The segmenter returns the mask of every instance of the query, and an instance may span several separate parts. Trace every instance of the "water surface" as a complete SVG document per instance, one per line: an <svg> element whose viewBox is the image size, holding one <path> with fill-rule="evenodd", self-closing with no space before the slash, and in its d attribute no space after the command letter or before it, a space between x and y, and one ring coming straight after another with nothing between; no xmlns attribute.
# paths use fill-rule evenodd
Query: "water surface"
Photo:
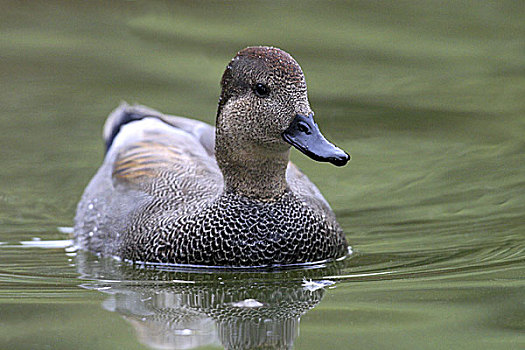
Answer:
<svg viewBox="0 0 525 350"><path fill-rule="evenodd" d="M525 219L525 12L519 1L329 2L229 2L25 2L1 1L0 6L0 160L0 349L111 349L256 347L263 346L303 349L522 349L525 345ZM354 250L353 256L341 263L271 273L243 272L162 271L136 268L67 248L69 236L58 227L71 227L77 201L104 156L100 130L107 114L122 100L137 102L168 112L213 123L219 91L219 80L226 63L240 48L256 44L271 44L289 51L304 68L317 121L327 137L352 154L353 160L343 169L316 163L294 151L291 158L316 183L334 209Z"/></svg>

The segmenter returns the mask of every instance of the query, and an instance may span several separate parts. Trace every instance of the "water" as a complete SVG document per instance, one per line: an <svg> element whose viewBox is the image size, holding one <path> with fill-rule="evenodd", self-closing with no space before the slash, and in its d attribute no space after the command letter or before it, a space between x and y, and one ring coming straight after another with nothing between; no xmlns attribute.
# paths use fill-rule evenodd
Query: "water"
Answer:
<svg viewBox="0 0 525 350"><path fill-rule="evenodd" d="M201 346L205 348L266 343L303 349L522 349L525 345L525 100L524 7L518 1L457 1L317 3L313 2L212 3L206 2L63 2L29 3L1 1L0 67L0 160L0 349L135 349ZM140 102L163 111L213 122L222 70L237 50L252 44L273 44L290 52L305 69L313 110L324 134L354 156L349 166L341 169L314 162L295 151L291 157L319 187L333 207L355 252L353 256L338 264L270 273L240 272L165 271L135 268L68 248L68 234L57 228L71 226L77 200L104 156L100 130L106 114L122 100Z"/></svg>

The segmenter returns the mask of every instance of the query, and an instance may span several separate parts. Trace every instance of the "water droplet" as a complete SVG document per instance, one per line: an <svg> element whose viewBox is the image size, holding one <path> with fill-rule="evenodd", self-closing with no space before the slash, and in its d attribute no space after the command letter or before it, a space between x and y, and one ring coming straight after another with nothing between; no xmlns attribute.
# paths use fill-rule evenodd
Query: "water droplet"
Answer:
<svg viewBox="0 0 525 350"><path fill-rule="evenodd" d="M264 305L258 301L254 299L246 299L241 301L232 303L233 306L236 307L247 308L251 308L260 307Z"/></svg>
<svg viewBox="0 0 525 350"><path fill-rule="evenodd" d="M94 233L91 231L88 233L89 237L93 237Z"/></svg>
<svg viewBox="0 0 525 350"><path fill-rule="evenodd" d="M88 206L88 209L91 210L93 209L93 205L91 202Z"/></svg>

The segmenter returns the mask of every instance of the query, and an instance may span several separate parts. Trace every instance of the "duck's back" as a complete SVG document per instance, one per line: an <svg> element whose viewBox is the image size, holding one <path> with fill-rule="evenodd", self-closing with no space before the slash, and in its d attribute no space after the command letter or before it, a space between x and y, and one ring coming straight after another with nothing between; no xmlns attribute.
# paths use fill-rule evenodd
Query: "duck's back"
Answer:
<svg viewBox="0 0 525 350"><path fill-rule="evenodd" d="M104 129L104 136L107 147L107 153L102 165L87 187L78 206L75 221L75 236L80 247L105 255L117 255L123 234L128 231L131 219L149 208L156 208L161 213L176 215L182 215L212 200L222 189L222 176L212 155L213 145L213 128L205 123L178 117L168 117L145 107L122 104L109 116ZM201 137L208 141L201 143Z"/></svg>
<svg viewBox="0 0 525 350"><path fill-rule="evenodd" d="M86 189L78 206L75 227L77 243L80 247L104 255L110 255L134 261L141 261L207 265L267 265L314 261L345 255L346 241L331 209L315 186L290 162L287 171L288 190L279 200L271 202L256 201L223 190L223 178L214 156L214 128L204 123L184 118L166 116L144 107L122 105L109 116L104 132L108 150L103 164Z"/></svg>

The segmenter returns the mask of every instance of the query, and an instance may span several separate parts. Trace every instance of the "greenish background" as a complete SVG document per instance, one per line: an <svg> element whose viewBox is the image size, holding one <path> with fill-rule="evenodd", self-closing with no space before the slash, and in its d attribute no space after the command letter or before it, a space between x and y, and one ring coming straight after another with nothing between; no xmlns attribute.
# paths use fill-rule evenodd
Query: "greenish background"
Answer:
<svg viewBox="0 0 525 350"><path fill-rule="evenodd" d="M56 227L72 225L76 202L104 156L101 130L105 117L120 101L139 102L168 113L214 122L221 74L231 56L248 45L273 45L289 51L304 68L315 117L325 135L353 155L349 166L341 169L316 163L294 151L292 158L321 190L334 209L356 254L335 274L319 268L313 277L338 281L324 295L323 300L301 318L300 334L295 341L295 349L523 349L525 342L525 7L522 1L258 1L254 2L178 1L31 1L0 1L0 274L0 349L143 349L129 321L101 306L107 295L84 286L99 282L103 277L82 273L77 253L22 242L68 239ZM274 277L301 281L301 272ZM258 277L250 276L245 283L255 283Z"/></svg>

